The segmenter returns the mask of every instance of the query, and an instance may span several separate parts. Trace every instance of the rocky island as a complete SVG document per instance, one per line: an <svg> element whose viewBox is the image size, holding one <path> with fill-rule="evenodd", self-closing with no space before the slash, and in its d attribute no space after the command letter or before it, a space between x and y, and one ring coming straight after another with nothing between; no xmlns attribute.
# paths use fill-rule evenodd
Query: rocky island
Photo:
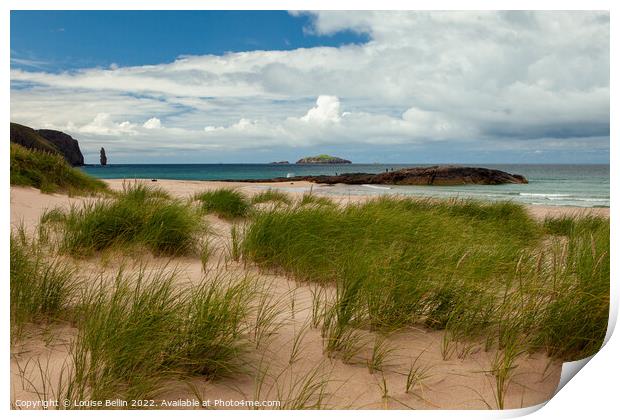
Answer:
<svg viewBox="0 0 620 420"><path fill-rule="evenodd" d="M325 154L309 157L305 157L297 161L296 164L351 164L352 162L348 160L337 157L332 156Z"/></svg>
<svg viewBox="0 0 620 420"><path fill-rule="evenodd" d="M368 184L391 185L431 185L442 186L465 185L474 185L525 184L529 182L523 175L511 174L500 170L484 168L442 165L427 167L414 167L375 174L367 173L347 173L333 176L329 175L298 176L287 178L278 178L255 180L234 180L238 182L278 182L307 181L324 184L346 184L355 185Z"/></svg>

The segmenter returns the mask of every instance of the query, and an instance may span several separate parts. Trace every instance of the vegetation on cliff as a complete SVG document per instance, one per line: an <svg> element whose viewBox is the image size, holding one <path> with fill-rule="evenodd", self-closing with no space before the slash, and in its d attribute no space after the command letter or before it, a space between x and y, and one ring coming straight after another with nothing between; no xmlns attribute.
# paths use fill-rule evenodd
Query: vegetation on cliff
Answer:
<svg viewBox="0 0 620 420"><path fill-rule="evenodd" d="M37 188L46 193L62 192L79 195L91 194L105 191L108 189L105 183L86 174L78 169L72 168L60 154L33 149L29 149L13 143L10 147L10 185L29 186Z"/></svg>

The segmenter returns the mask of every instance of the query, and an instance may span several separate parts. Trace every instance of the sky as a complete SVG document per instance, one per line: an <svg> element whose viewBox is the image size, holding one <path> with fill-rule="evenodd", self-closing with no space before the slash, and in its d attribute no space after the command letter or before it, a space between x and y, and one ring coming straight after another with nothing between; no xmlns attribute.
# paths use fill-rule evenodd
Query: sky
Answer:
<svg viewBox="0 0 620 420"><path fill-rule="evenodd" d="M362 163L608 163L610 138L609 16L607 12L494 11L482 12L384 12L186 11L11 11L11 121L37 128L63 130L78 139L87 164L98 162L99 148L105 147L110 163L260 163L295 159L324 152Z"/></svg>

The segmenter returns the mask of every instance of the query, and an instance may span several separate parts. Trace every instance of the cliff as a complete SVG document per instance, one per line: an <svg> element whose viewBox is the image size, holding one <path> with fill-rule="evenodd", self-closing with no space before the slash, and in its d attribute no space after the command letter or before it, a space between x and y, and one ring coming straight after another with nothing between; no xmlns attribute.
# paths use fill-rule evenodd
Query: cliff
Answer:
<svg viewBox="0 0 620 420"><path fill-rule="evenodd" d="M29 127L14 123L10 123L10 140L11 142L22 146L28 149L37 150L52 153L59 153L58 149L49 141L43 137L35 130Z"/></svg>
<svg viewBox="0 0 620 420"><path fill-rule="evenodd" d="M67 134L60 131L44 129L36 130L40 135L52 143L72 166L84 166L84 158L80 149L78 141Z"/></svg>
<svg viewBox="0 0 620 420"><path fill-rule="evenodd" d="M43 130L36 130L26 126L14 123L10 123L10 142L18 144L28 149L43 151L50 153L62 155L69 164L73 166L80 166L84 165L84 159L77 141L67 134L59 131L42 129Z"/></svg>

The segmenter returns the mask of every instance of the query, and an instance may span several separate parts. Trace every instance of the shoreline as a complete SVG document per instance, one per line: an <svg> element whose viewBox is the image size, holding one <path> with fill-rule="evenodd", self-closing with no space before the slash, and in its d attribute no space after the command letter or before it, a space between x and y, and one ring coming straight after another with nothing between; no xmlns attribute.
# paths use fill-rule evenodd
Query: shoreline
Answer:
<svg viewBox="0 0 620 420"><path fill-rule="evenodd" d="M239 189L251 196L269 188L284 188L286 193L298 198L309 190L343 204L361 202L375 198L380 195L348 195L322 194L315 188L316 184L305 181L266 183L253 183L214 181L177 180L160 180L156 182L146 179L102 179L112 190L121 191L124 183L143 182L148 185L158 186L163 188L176 198L187 198L198 192L226 187ZM12 186L10 188L10 200L11 226L18 226L21 222L28 227L37 222L40 215L44 210L58 206L67 207L93 198L76 196L70 197L64 194L43 194L37 189L30 187ZM610 207L603 207L551 206L516 203L524 206L530 215L537 220L542 220L546 217L595 215L610 218ZM411 195L406 198L425 200L429 197ZM430 198L434 200L446 200L439 198Z"/></svg>
<svg viewBox="0 0 620 420"><path fill-rule="evenodd" d="M359 202L379 197L385 194L322 194L321 185L309 181L263 182L219 181L187 180L158 179L155 183L148 179L141 179L101 179L114 190L121 190L123 183L132 182L143 182L147 184L161 186L180 198L188 196L203 189L213 189L223 187L238 188L252 195L270 188L282 189L294 196L300 196L309 189L316 193L343 203L352 202ZM536 218L543 218L547 216L574 215L590 214L598 216L610 217L610 207L589 207L535 204L522 203L517 201L512 202L522 205ZM450 200L449 196L445 198L429 197L412 194L403 195L397 194L388 194L413 199ZM491 202L495 200L485 200Z"/></svg>

